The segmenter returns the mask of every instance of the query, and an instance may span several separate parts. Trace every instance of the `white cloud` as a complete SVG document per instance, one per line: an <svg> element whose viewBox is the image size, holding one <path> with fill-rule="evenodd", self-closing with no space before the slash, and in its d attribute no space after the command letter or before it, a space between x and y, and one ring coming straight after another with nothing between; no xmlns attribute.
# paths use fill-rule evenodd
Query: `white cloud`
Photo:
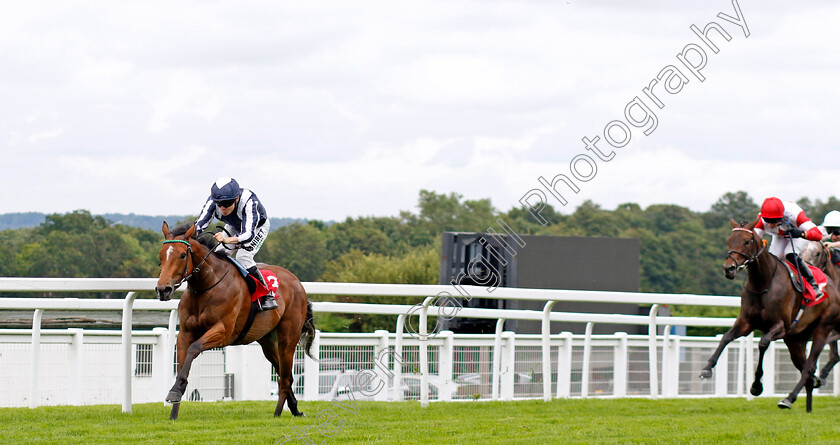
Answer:
<svg viewBox="0 0 840 445"><path fill-rule="evenodd" d="M584 184L568 206L590 199L607 207L629 201L644 204L667 202L704 210L726 191L747 190L757 200L764 195L830 197L837 172L830 160L838 153L840 90L833 88L839 73L840 6L824 0L805 7L787 2L738 1L752 33L746 39L737 27L717 18L718 11L733 15L731 1L606 3L521 1L371 2L260 2L168 3L24 2L0 16L0 96L0 144L9 155L3 184L22 190L3 211L65 211L85 207L95 212L196 213L215 177L230 175L257 192L273 215L334 219L360 215L396 215L400 209L414 209L419 189L461 193L468 199L488 198L505 211L544 177L568 171L569 160L585 150L580 138L600 134L607 122L623 118L624 107L665 65L677 63L676 55L686 44L699 41L688 27L718 21L733 35L718 54L709 53L704 82L695 79L656 112L660 124L651 136L639 135L609 163L599 162L596 178Z"/></svg>

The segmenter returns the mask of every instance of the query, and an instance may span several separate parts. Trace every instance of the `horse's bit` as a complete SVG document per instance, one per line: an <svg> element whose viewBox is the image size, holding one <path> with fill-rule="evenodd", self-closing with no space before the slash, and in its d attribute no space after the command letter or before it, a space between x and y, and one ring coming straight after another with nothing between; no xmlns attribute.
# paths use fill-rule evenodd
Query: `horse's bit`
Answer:
<svg viewBox="0 0 840 445"><path fill-rule="evenodd" d="M216 248L210 249L208 253L188 275L187 273L189 270L189 263L185 263L185 269L182 275L182 279L174 286L174 289L178 289L184 282L188 281L191 276L199 271L201 266ZM166 240L163 244L176 243L182 243L187 245L188 249L188 256L192 262L192 250L191 245L188 241L182 240ZM227 274L226 272L218 282L206 289L196 293L200 294L218 285Z"/></svg>
<svg viewBox="0 0 840 445"><path fill-rule="evenodd" d="M747 229L737 227L732 229L734 231L742 231L749 232L756 241L760 244L762 244L762 247L755 254L751 256L744 253L736 250L732 250L728 251L727 258L731 258L737 265L737 260L731 254L736 253L748 259L743 263L737 266L736 272L744 269L751 263L757 260L758 256L763 252L766 246L760 239L756 239L757 237L754 231Z"/></svg>

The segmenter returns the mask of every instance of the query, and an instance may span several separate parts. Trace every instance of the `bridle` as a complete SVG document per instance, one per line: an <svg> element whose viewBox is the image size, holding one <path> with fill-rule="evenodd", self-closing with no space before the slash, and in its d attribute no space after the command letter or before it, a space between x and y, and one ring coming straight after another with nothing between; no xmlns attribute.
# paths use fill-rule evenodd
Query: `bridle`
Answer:
<svg viewBox="0 0 840 445"><path fill-rule="evenodd" d="M736 272L740 271L744 269L751 263L757 260L760 255L762 254L766 247L766 246L757 236L753 230L737 227L732 229L732 231L740 231L749 232L752 236L753 240L762 245L762 246L756 253L751 256L739 251L735 250L729 250L727 254L727 258L732 259L735 264L737 265ZM736 259L731 255L734 253L738 254L748 259L743 263L739 265Z"/></svg>
<svg viewBox="0 0 840 445"><path fill-rule="evenodd" d="M188 281L193 275L199 272L200 268L207 259L213 252L216 248L209 249L208 253L195 267L192 271L188 273L190 270L189 264L192 262L193 252L191 245L188 241L182 240L167 240L163 242L163 244L182 243L187 245L189 261L185 265L185 269L182 274L182 278L178 283L174 285L174 289L178 289L183 283ZM205 289L195 293L200 294L211 289L217 285L226 277L229 272L229 269L216 283Z"/></svg>

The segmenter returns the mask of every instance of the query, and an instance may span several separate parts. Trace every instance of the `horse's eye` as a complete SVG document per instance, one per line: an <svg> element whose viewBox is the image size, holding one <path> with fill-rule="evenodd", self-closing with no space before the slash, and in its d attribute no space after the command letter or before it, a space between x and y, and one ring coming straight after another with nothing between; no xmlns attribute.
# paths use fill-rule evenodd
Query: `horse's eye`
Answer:
<svg viewBox="0 0 840 445"><path fill-rule="evenodd" d="M186 257L186 253L182 253L180 256L181 259L185 259Z"/></svg>

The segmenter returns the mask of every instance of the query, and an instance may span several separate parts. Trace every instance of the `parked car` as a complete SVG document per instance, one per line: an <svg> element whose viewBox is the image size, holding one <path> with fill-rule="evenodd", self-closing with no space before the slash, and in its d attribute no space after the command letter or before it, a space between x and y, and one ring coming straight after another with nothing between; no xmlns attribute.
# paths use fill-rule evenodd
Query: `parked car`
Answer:
<svg viewBox="0 0 840 445"><path fill-rule="evenodd" d="M456 381L442 382L439 376L435 375L428 375L429 389L429 400L435 400L439 399L439 395L444 388L448 389L453 396L458 393L460 385ZM402 375L403 400L411 400L420 399L421 375L417 374Z"/></svg>
<svg viewBox="0 0 840 445"><path fill-rule="evenodd" d="M321 371L319 375L319 391L318 400L324 401L352 399L366 401L373 400L377 394L375 392L381 381L377 379L369 379L363 382L361 378L357 379L358 374L362 371L350 369L351 370L333 370ZM416 400L420 398L421 375L417 374L403 374L399 390L402 394L402 400ZM437 400L442 389L447 386L454 396L458 391L459 384L453 381L446 384L442 383L437 375L429 375L429 400ZM300 375L295 380L296 392L302 395L304 375ZM367 387L362 389L357 386L361 383L365 383ZM271 395L276 396L276 386ZM382 388L382 392L387 390L387 386Z"/></svg>

